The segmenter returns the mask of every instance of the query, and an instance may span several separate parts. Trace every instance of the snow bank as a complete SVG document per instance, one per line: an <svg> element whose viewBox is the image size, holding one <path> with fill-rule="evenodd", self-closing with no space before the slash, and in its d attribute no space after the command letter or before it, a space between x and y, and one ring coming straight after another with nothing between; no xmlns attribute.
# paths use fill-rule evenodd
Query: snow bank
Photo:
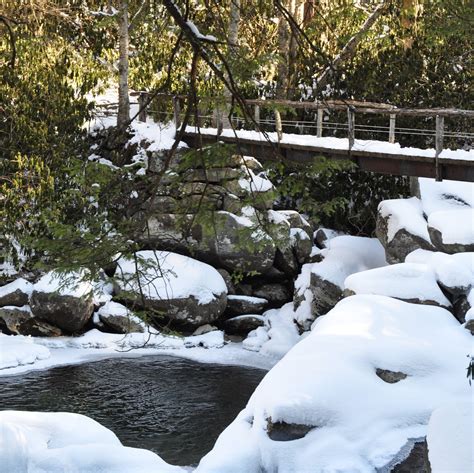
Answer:
<svg viewBox="0 0 474 473"><path fill-rule="evenodd" d="M429 422L427 438L428 446L428 454L432 473L471 473L474 465L474 405L472 399L469 397L463 400L456 400L456 402L451 402L434 410Z"/></svg>
<svg viewBox="0 0 474 473"><path fill-rule="evenodd" d="M50 357L50 351L45 347L35 344L30 338L26 337L7 336L0 333L0 370L24 365L33 364L37 361L46 359Z"/></svg>
<svg viewBox="0 0 474 473"><path fill-rule="evenodd" d="M201 462L195 473L258 473L263 470L290 473L316 473L340 471L368 473L389 463L397 454L409 438L424 437L429 417L434 409L451 398L470 395L470 388L465 378L466 356L471 347L471 337L446 310L438 307L411 304L383 296L353 296L343 300L330 312L317 320L311 333L296 345L266 376L256 390L246 407L218 439L214 448ZM282 422L313 427L303 438L287 442L271 440L266 433L270 417L273 423ZM376 375L376 368L403 372L409 376L395 384L386 383Z"/></svg>
<svg viewBox="0 0 474 473"><path fill-rule="evenodd" d="M421 201L415 197L405 199L397 199L385 200L381 202L378 207L378 211L381 216L388 219L387 232L387 242L391 242L399 230L405 229L409 233L430 242L430 238L427 228L427 223L424 217L422 205Z"/></svg>
<svg viewBox="0 0 474 473"><path fill-rule="evenodd" d="M226 284L219 272L209 265L179 254L161 251L142 251L137 253L139 276L138 280L136 276L136 267L134 259L121 258L118 262L117 277L121 278L119 284L123 290L138 293L142 290L145 298L162 300L171 299L179 299L194 297L201 305L211 302L215 297L227 292Z"/></svg>
<svg viewBox="0 0 474 473"><path fill-rule="evenodd" d="M439 287L434 272L430 266L424 264L412 263L400 263L357 273L350 276L344 281L345 289L351 291L356 294L371 294L388 296L412 302L419 301L422 303L434 303L447 308L451 307L451 304Z"/></svg>
<svg viewBox="0 0 474 473"><path fill-rule="evenodd" d="M443 244L463 244L467 245L474 244L474 208L464 208L460 209L434 212L429 215L428 221L428 225L441 233Z"/></svg>
<svg viewBox="0 0 474 473"><path fill-rule="evenodd" d="M323 261L312 265L311 271L323 279L343 288L346 277L354 273L386 265L385 252L383 247L378 239L344 235L333 238L327 242L328 248L322 251Z"/></svg>
<svg viewBox="0 0 474 473"><path fill-rule="evenodd" d="M69 413L51 413L8 411L1 411L0 416L0 429L2 433L0 445L0 463L2 471L10 473L84 473L151 473L176 473L186 471L181 468L167 464L158 455L146 450L124 447L116 436L112 432L86 416Z"/></svg>

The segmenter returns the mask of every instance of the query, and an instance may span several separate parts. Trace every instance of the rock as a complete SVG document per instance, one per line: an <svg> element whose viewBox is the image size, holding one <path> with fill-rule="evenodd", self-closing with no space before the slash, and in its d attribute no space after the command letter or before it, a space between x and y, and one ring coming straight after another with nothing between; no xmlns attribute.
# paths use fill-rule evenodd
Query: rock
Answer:
<svg viewBox="0 0 474 473"><path fill-rule="evenodd" d="M470 308L471 308L466 295L460 295L456 300L453 306L453 313L457 320L461 323L465 323L465 317Z"/></svg>
<svg viewBox="0 0 474 473"><path fill-rule="evenodd" d="M248 335L248 333L264 325L264 318L260 315L248 314L250 315L243 315L231 318L224 321L223 326L226 333L230 335Z"/></svg>
<svg viewBox="0 0 474 473"><path fill-rule="evenodd" d="M279 283L267 283L263 284L260 284L256 286L252 286L252 295L259 298L266 299L270 308L279 307L288 302L292 299L292 293L286 285Z"/></svg>
<svg viewBox="0 0 474 473"><path fill-rule="evenodd" d="M474 337L474 319L470 319L465 323L464 328L469 331L470 331L471 335L473 335Z"/></svg>
<svg viewBox="0 0 474 473"><path fill-rule="evenodd" d="M335 230L323 228L319 228L314 234L314 238L316 245L319 249L323 249L328 247L327 244L331 239L337 236L341 236L343 232L339 232Z"/></svg>
<svg viewBox="0 0 474 473"><path fill-rule="evenodd" d="M312 271L310 278L310 289L313 295L313 299L311 305L313 313L319 316L327 313L343 298L343 290L339 285L335 284L319 275L313 272Z"/></svg>
<svg viewBox="0 0 474 473"><path fill-rule="evenodd" d="M55 272L50 272L43 276L34 286L30 301L31 309L35 317L42 319L50 323L68 333L75 333L82 330L91 317L94 309L92 294L93 289L91 284L86 282L81 282L84 275L77 273L72 273L62 276Z"/></svg>
<svg viewBox="0 0 474 473"><path fill-rule="evenodd" d="M408 375L402 372L397 372L389 370L382 369L380 368L376 368L376 375L381 379L387 383L392 384L396 383L406 378Z"/></svg>
<svg viewBox="0 0 474 473"><path fill-rule="evenodd" d="M162 324L163 320L172 322L183 327L195 328L216 321L224 311L227 303L227 289L223 278L213 267L188 257L173 253L161 251L142 251L136 253L138 264L136 268L133 259L121 258L118 263L119 268L117 274L117 300L132 308L139 308L153 312L152 316L155 321Z"/></svg>
<svg viewBox="0 0 474 473"><path fill-rule="evenodd" d="M11 306L0 308L0 329L5 333L15 335L20 335L40 337L48 337L61 336L62 332L60 329L44 321L35 318L28 306L20 307Z"/></svg>
<svg viewBox="0 0 474 473"><path fill-rule="evenodd" d="M220 168L194 169L185 172L182 176L183 182L204 182L214 184L220 184L224 181L238 179L243 176L243 172L239 169L235 169L226 167Z"/></svg>
<svg viewBox="0 0 474 473"><path fill-rule="evenodd" d="M457 253L474 252L474 209L470 208L464 208L457 210L437 211L429 215L428 222L428 229L431 240L438 250L451 254Z"/></svg>
<svg viewBox="0 0 474 473"><path fill-rule="evenodd" d="M252 296L252 288L251 284L245 283L239 283L235 285L235 287L236 293L247 296Z"/></svg>
<svg viewBox="0 0 474 473"><path fill-rule="evenodd" d="M175 213L178 207L178 200L171 196L163 195L165 196L157 195L148 200L144 205L144 209L148 212L152 213L165 214L171 214Z"/></svg>
<svg viewBox="0 0 474 473"><path fill-rule="evenodd" d="M224 280L227 288L227 293L228 295L232 295L236 293L232 278L228 271L224 269L217 269L217 270Z"/></svg>
<svg viewBox="0 0 474 473"><path fill-rule="evenodd" d="M105 329L109 329L115 333L123 334L136 332L143 333L145 330L145 325L143 321L137 317L123 305L112 301L109 301L98 310L97 314Z"/></svg>
<svg viewBox="0 0 474 473"><path fill-rule="evenodd" d="M215 221L216 231L203 237L203 243L199 245L199 253L203 253L204 248L217 258L220 266L231 271L239 270L244 271L255 271L259 273L265 273L273 264L275 253L275 245L271 237L262 230L258 228L258 222L254 222L252 217L245 216L241 217L227 212L215 212Z"/></svg>
<svg viewBox="0 0 474 473"><path fill-rule="evenodd" d="M294 210L281 210L276 212L281 214L289 223L290 228L298 228L304 231L310 238L312 241L313 232L313 228L309 222L298 212Z"/></svg>
<svg viewBox="0 0 474 473"><path fill-rule="evenodd" d="M232 315L255 314L261 314L266 308L269 302L263 298L244 296L246 295L228 295L227 299L227 303L226 314Z"/></svg>
<svg viewBox="0 0 474 473"><path fill-rule="evenodd" d="M310 256L312 252L312 241L310 237L307 232L299 228L290 228L290 239L291 245L294 250L295 255L298 262L301 265L309 261Z"/></svg>
<svg viewBox="0 0 474 473"><path fill-rule="evenodd" d="M0 287L0 307L7 306L16 306L21 307L27 305L29 300L33 285L29 282L22 278L20 278L10 283Z"/></svg>
<svg viewBox="0 0 474 473"><path fill-rule="evenodd" d="M274 441L290 441L300 439L306 436L308 432L318 427L299 424L287 423L283 421L273 423L270 417L267 423L267 434L270 439Z"/></svg>
<svg viewBox="0 0 474 473"><path fill-rule="evenodd" d="M423 215L423 211L420 200L415 197L408 199L398 199L382 201L379 205L376 226L376 235L384 247L386 252L386 258L389 263L396 263L403 262L408 254L417 249L433 250L434 248L431 242L427 227L427 223Z"/></svg>
<svg viewBox="0 0 474 473"><path fill-rule="evenodd" d="M192 336L197 336L201 335L214 331L218 330L218 328L214 326L209 324L206 324L199 327L193 332Z"/></svg>
<svg viewBox="0 0 474 473"><path fill-rule="evenodd" d="M298 261L294 253L293 249L289 246L285 247L281 246L276 249L274 263L275 268L285 274L287 278L292 278L298 275L299 270L299 266Z"/></svg>
<svg viewBox="0 0 474 473"><path fill-rule="evenodd" d="M428 458L428 452L426 440L419 440L414 442L413 446L410 451L407 457L402 461L393 467L390 473L431 473L431 470Z"/></svg>

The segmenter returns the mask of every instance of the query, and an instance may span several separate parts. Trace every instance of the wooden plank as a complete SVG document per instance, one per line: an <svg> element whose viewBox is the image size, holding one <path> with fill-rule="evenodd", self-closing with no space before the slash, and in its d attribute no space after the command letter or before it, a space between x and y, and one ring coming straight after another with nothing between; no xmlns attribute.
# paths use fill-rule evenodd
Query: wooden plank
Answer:
<svg viewBox="0 0 474 473"><path fill-rule="evenodd" d="M436 181L442 181L442 170L439 163L439 157L443 149L444 133L444 117L437 115L436 118L436 124L435 147L435 171L436 169L435 175Z"/></svg>

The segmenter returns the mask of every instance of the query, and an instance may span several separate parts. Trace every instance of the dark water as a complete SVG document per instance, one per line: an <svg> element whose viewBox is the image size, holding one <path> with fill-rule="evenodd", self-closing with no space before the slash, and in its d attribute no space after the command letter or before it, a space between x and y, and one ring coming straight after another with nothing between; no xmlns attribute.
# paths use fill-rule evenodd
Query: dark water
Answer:
<svg viewBox="0 0 474 473"><path fill-rule="evenodd" d="M231 366L203 364L183 359L163 356L112 359L87 364L55 368L47 371L35 372L20 376L0 378L0 409L51 411L66 411L87 415L113 431L120 439L124 445L153 450L169 463L181 465L196 464L212 447L219 434L235 417L246 404L251 394L265 374L263 370Z"/></svg>

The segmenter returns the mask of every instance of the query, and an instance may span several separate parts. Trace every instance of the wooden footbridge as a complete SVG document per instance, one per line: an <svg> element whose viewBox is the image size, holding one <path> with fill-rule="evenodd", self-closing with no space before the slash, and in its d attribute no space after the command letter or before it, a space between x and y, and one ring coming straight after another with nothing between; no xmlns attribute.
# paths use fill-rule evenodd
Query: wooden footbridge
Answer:
<svg viewBox="0 0 474 473"><path fill-rule="evenodd" d="M240 153L264 160L282 160L301 165L309 165L318 155L331 159L349 159L357 164L364 171L403 176L413 176L474 182L474 150L456 149L444 149L443 145L448 139L451 147L455 143L471 148L474 142L472 128L473 110L445 109L416 109L398 108L392 105L353 101L298 102L275 100L245 100L247 110L253 110L250 120L233 116L224 127L223 114L204 107L194 117L193 125L187 127L182 138L190 147L198 148L218 141L235 145ZM395 142L406 136L419 137L425 142L432 143L433 149L404 148ZM172 101L174 122L177 130L181 127L181 103L186 98L174 96ZM139 119L145 122L147 109L147 93L138 93L140 109ZM425 128L397 127L397 120L411 118L410 123L417 119ZM305 118L282 120L282 110L292 110L292 117L299 114ZM382 136L382 140L361 140L358 135ZM457 122L457 131L450 131L445 125L445 120L451 122ZM363 124L375 115L379 115L378 124ZM169 119L170 113L156 110L151 106L148 113L167 113ZM335 115L345 120L337 122L330 120ZM459 122L468 131L459 131Z"/></svg>

